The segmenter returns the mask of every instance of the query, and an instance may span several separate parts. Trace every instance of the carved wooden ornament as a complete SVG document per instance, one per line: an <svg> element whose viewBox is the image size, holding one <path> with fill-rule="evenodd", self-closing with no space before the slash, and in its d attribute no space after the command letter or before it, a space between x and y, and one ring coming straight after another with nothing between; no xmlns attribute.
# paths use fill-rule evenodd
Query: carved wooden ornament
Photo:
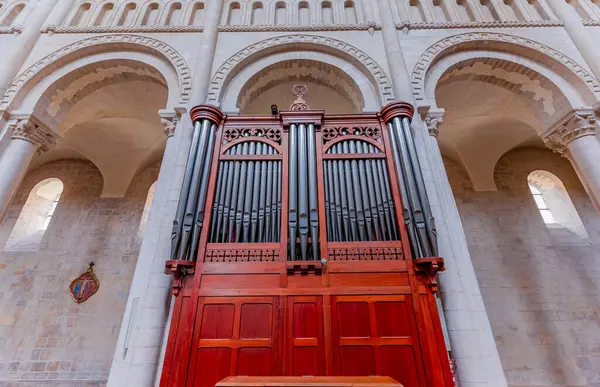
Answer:
<svg viewBox="0 0 600 387"><path fill-rule="evenodd" d="M69 292L73 300L77 303L82 303L84 302L97 292L98 288L99 290L100 283L98 279L93 271L94 262L90 262L88 269L78 277L72 281L69 287Z"/></svg>

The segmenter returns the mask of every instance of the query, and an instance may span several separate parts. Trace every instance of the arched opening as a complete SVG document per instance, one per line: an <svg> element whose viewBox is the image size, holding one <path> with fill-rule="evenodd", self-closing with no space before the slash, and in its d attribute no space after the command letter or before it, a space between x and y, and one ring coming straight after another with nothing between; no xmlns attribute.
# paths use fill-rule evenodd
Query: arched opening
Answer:
<svg viewBox="0 0 600 387"><path fill-rule="evenodd" d="M448 10L444 2L444 0L434 0L432 1L433 7L433 15L435 19L436 22L446 22L451 20L449 15Z"/></svg>
<svg viewBox="0 0 600 387"><path fill-rule="evenodd" d="M25 8L25 4L17 4L12 8L4 18L1 25L6 27L11 26L19 15L23 10Z"/></svg>
<svg viewBox="0 0 600 387"><path fill-rule="evenodd" d="M236 2L230 4L228 12L227 24L230 25L237 25L241 24L241 13L240 4Z"/></svg>
<svg viewBox="0 0 600 387"><path fill-rule="evenodd" d="M586 20L590 18L579 2L579 0L567 0L567 2L577 13L582 20Z"/></svg>
<svg viewBox="0 0 600 387"><path fill-rule="evenodd" d="M275 63L261 70L255 74L245 83L238 96L237 103L240 113L249 115L270 114L270 104L276 104L282 109L288 109L293 103L295 98L291 91L293 86L297 84L307 85L309 94L305 98L310 107L316 109L324 109L328 114L343 113L357 113L362 111L363 103L361 92L352 78L339 69L326 63L309 60L299 59Z"/></svg>
<svg viewBox="0 0 600 387"><path fill-rule="evenodd" d="M174 3L170 6L169 11L165 20L165 25L177 25L181 24L182 12L182 4L178 2L177 2L175 3Z"/></svg>
<svg viewBox="0 0 600 387"><path fill-rule="evenodd" d="M419 22L423 22L427 21L421 0L409 0L409 6L410 20L413 21Z"/></svg>
<svg viewBox="0 0 600 387"><path fill-rule="evenodd" d="M489 21L500 21L500 18L493 4L490 0L480 0L480 3L482 7L481 9L485 19Z"/></svg>
<svg viewBox="0 0 600 387"><path fill-rule="evenodd" d="M157 182L156 180L150 187L145 201L143 210L138 229L137 236L141 239L144 235L148 221L153 199L155 194Z"/></svg>
<svg viewBox="0 0 600 387"><path fill-rule="evenodd" d="M459 16L461 21L475 21L475 18L470 5L466 0L457 0L457 7Z"/></svg>
<svg viewBox="0 0 600 387"><path fill-rule="evenodd" d="M280 1L276 3L275 8L275 24L278 25L283 25L287 24L287 10L286 3L281 1Z"/></svg>
<svg viewBox="0 0 600 387"><path fill-rule="evenodd" d="M256 2L252 4L251 23L251 25L261 25L265 23L264 16L264 11L263 4L260 2Z"/></svg>
<svg viewBox="0 0 600 387"><path fill-rule="evenodd" d="M355 5L353 1L346 1L344 4L345 17L347 25L348 24L357 24L358 22L358 18L356 12Z"/></svg>
<svg viewBox="0 0 600 387"><path fill-rule="evenodd" d="M114 7L114 3L108 3L104 5L103 5L94 23L94 26L104 26L108 25L111 19Z"/></svg>
<svg viewBox="0 0 600 387"><path fill-rule="evenodd" d="M133 25L135 21L136 11L137 5L134 3L128 3L124 8L121 16L119 20L117 25L122 26L128 26Z"/></svg>
<svg viewBox="0 0 600 387"><path fill-rule="evenodd" d="M303 1L298 4L298 24L301 25L309 25L310 23L310 11L308 2L304 1Z"/></svg>
<svg viewBox="0 0 600 387"><path fill-rule="evenodd" d="M537 170L532 172L528 175L527 182L533 198L543 220L548 227L563 227L582 238L588 238L589 236L577 211L562 181L555 175L547 171Z"/></svg>
<svg viewBox="0 0 600 387"><path fill-rule="evenodd" d="M524 18L519 8L516 4L514 0L504 0L504 4L506 5L505 9L508 15L510 21L511 20L524 20Z"/></svg>
<svg viewBox="0 0 600 387"><path fill-rule="evenodd" d="M192 10L188 24L191 25L197 26L201 26L203 23L204 14L205 8L204 3L200 2L195 4Z"/></svg>
<svg viewBox="0 0 600 387"><path fill-rule="evenodd" d="M325 24L333 24L334 22L334 15L331 3L327 1L321 3L321 15L322 23Z"/></svg>
<svg viewBox="0 0 600 387"><path fill-rule="evenodd" d="M147 6L144 16L142 20L141 25L145 26L148 25L155 25L158 23L159 11L159 4L157 3L152 3Z"/></svg>
<svg viewBox="0 0 600 387"><path fill-rule="evenodd" d="M35 251L39 249L46 231L52 219L64 188L61 180L54 178L50 178L42 181L36 185L32 189L22 210L9 236L4 249L6 251Z"/></svg>
<svg viewBox="0 0 600 387"><path fill-rule="evenodd" d="M543 8L540 4L539 0L528 0L530 7L531 5L530 10L534 15L537 20L549 20L549 17Z"/></svg>
<svg viewBox="0 0 600 387"><path fill-rule="evenodd" d="M89 12L90 12L91 4L89 3L82 3L78 8L69 25L72 26L80 26L84 25L87 20Z"/></svg>

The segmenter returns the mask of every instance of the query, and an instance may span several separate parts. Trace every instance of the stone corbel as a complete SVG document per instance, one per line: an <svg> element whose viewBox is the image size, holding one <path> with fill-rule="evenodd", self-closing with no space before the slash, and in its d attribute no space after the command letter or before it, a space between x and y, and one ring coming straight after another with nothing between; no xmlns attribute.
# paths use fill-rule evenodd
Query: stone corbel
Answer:
<svg viewBox="0 0 600 387"><path fill-rule="evenodd" d="M439 127L443 122L443 117L445 113L445 110L440 108L434 108L428 110L426 114L424 115L423 119L427 126L429 135L437 138L439 131Z"/></svg>
<svg viewBox="0 0 600 387"><path fill-rule="evenodd" d="M187 110L183 107L176 107L172 109L162 109L158 111L161 121L161 123L164 127L164 133L167 138L174 136L177 125L181 117Z"/></svg>
<svg viewBox="0 0 600 387"><path fill-rule="evenodd" d="M173 275L172 290L172 294L176 296L178 295L183 285L183 280L185 276L189 275L193 275L195 271L195 262L184 260L169 260L165 262L165 274L169 274Z"/></svg>
<svg viewBox="0 0 600 387"><path fill-rule="evenodd" d="M437 273L445 270L444 262L443 258L439 257L426 257L424 258L418 258L414 260L415 266L415 271L422 274L426 277L427 283L431 289L435 294L438 290Z"/></svg>
<svg viewBox="0 0 600 387"><path fill-rule="evenodd" d="M570 112L561 119L552 127L541 135L546 146L555 152L565 157L567 156L567 146L570 142L582 137L596 134L597 128L597 113L593 107L585 107L583 108L575 109Z"/></svg>
<svg viewBox="0 0 600 387"><path fill-rule="evenodd" d="M37 147L37 153L40 154L54 147L62 136L55 132L30 115L13 114L10 118L15 121L10 126L13 139L19 139L31 142Z"/></svg>

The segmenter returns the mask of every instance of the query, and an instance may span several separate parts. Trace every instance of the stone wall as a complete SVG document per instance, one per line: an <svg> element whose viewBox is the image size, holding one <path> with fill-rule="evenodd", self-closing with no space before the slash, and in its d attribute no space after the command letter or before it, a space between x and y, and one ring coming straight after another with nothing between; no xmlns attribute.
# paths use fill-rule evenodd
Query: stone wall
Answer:
<svg viewBox="0 0 600 387"><path fill-rule="evenodd" d="M158 169L155 165L139 173L133 181L126 197L116 198L100 198L103 182L101 174L92 163L79 160L64 160L43 165L27 175L0 227L0 245L2 249L33 186L42 180L52 177L60 179L64 185L64 190L45 235L39 251L23 252L0 251L0 386L105 386L110 367L139 250L139 239L137 232L148 188L157 179ZM78 304L72 301L68 291L69 283L86 269L89 261L96 262L95 271L101 284L97 293L84 303Z"/></svg>
<svg viewBox="0 0 600 387"><path fill-rule="evenodd" d="M524 148L509 152L497 164L495 174L498 192L474 192L465 172L451 160L444 160L467 237L473 261L509 385L514 386L585 386L600 385L600 307L599 303L600 271L595 265L600 259L600 217L593 207L569 162L549 151L535 148ZM566 229L549 227L543 221L535 205L527 184L527 175L534 170L543 170L553 173L562 180L590 236L584 239Z"/></svg>

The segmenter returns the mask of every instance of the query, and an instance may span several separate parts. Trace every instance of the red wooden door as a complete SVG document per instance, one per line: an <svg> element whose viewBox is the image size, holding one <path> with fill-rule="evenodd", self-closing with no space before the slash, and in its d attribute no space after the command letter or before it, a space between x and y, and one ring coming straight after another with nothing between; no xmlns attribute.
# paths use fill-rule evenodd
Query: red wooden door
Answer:
<svg viewBox="0 0 600 387"><path fill-rule="evenodd" d="M339 374L343 376L367 376L371 375L390 376L407 387L415 387L426 386L413 308L410 296L395 295L393 296L338 296L332 298L332 306L333 360Z"/></svg>
<svg viewBox="0 0 600 387"><path fill-rule="evenodd" d="M324 346L323 323L323 309L321 296L296 296L288 298L287 351L287 366L286 375L291 376L318 376L325 375L325 361Z"/></svg>
<svg viewBox="0 0 600 387"><path fill-rule="evenodd" d="M197 314L192 357L190 363L189 376L187 386L192 387L213 387L219 381L228 376L238 375L253 376L268 376L277 374L277 367L278 301L277 297L207 297L201 300Z"/></svg>

